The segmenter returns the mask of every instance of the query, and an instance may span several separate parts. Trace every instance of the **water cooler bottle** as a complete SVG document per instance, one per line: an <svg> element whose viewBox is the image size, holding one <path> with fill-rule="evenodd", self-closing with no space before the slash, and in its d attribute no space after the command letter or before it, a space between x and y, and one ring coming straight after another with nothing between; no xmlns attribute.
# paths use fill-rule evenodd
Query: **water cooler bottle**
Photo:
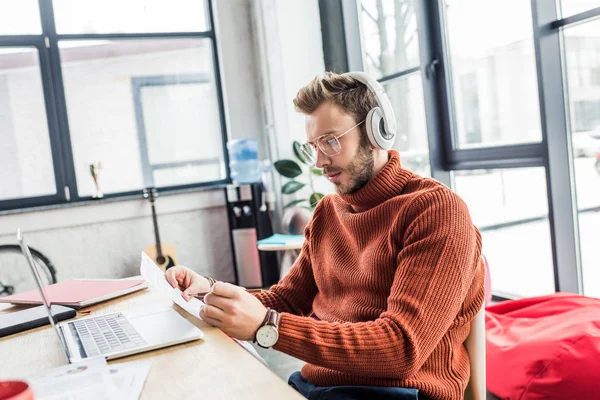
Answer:
<svg viewBox="0 0 600 400"><path fill-rule="evenodd" d="M249 288L257 288L268 287L275 283L279 280L279 270L276 252L263 252L257 250L257 241L272 235L273 231L268 205L264 200L262 182L248 184L230 185L225 189L229 222L232 239L232 246L234 254L235 273L237 284Z"/></svg>

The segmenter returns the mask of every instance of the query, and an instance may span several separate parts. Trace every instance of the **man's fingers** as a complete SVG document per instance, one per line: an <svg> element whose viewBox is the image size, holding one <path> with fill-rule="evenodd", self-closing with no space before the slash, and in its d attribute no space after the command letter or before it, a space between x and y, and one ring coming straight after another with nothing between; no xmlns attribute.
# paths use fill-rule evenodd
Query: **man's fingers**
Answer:
<svg viewBox="0 0 600 400"><path fill-rule="evenodd" d="M181 267L172 267L166 271L166 278L170 285L175 288L178 288L179 286L177 279L177 274L178 276L179 271L181 271Z"/></svg>
<svg viewBox="0 0 600 400"><path fill-rule="evenodd" d="M182 292L182 296L185 301L189 302L193 295L195 294L191 287L189 287Z"/></svg>
<svg viewBox="0 0 600 400"><path fill-rule="evenodd" d="M219 296L227 298L233 298L237 296L239 292L245 290L238 286L225 282L218 281L212 286L211 292Z"/></svg>
<svg viewBox="0 0 600 400"><path fill-rule="evenodd" d="M219 327L220 323L220 321L210 317L206 316L202 317L204 316L201 315L202 320L212 326Z"/></svg>
<svg viewBox="0 0 600 400"><path fill-rule="evenodd" d="M222 310L212 306L208 305L203 305L200 311L200 316L204 321L208 322L212 325L218 326L221 322L225 315Z"/></svg>
<svg viewBox="0 0 600 400"><path fill-rule="evenodd" d="M227 298L217 295L213 292L210 292L204 296L204 302L208 305L210 305L224 311L228 309L229 308L228 306L232 303L231 299Z"/></svg>

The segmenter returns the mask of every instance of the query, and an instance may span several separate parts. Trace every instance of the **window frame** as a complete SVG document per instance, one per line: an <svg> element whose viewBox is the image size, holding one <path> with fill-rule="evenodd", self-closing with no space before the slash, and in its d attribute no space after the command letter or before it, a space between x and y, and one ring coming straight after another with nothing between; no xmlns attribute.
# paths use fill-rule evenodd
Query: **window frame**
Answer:
<svg viewBox="0 0 600 400"><path fill-rule="evenodd" d="M207 30L196 32L167 32L92 34L58 34L56 30L52 0L38 0L42 30L41 35L0 35L0 47L34 47L38 50L41 77L54 170L56 193L51 195L0 200L0 212L15 212L32 208L93 201L99 202L90 196L80 196L78 192L68 118L60 57L59 40L116 40L139 39L172 39L176 38L209 39L211 43L212 61L221 129L223 158L225 165L226 178L220 180L180 185L176 185L157 188L162 192L175 192L193 189L219 188L231 183L229 163L229 156L226 145L228 140L223 91L220 72L218 50L214 19L213 0L202 0L206 11L207 23ZM103 199L131 199L134 195L142 198L143 189L115 193L105 194ZM143 170L144 174L153 172Z"/></svg>
<svg viewBox="0 0 600 400"><path fill-rule="evenodd" d="M560 18L560 6L556 0L531 0L533 36L542 137L541 142L459 149L457 142L455 112L446 20L444 13L444 0L415 0L424 91L431 168L433 177L451 188L451 171L461 170L545 167L554 276L556 290L582 294L583 290L577 207L569 120L570 116L565 84L564 46L561 28L600 17L600 6L565 18ZM345 41L334 41L335 35L323 35L324 51L336 46L346 46L345 70L343 62L338 65L327 64L328 58L325 54L326 69L344 72L349 69L363 69L356 60L362 60L358 13L358 0L339 0L336 4L341 10L342 19L332 21L329 30L343 32ZM332 9L329 5L329 14L337 15Z"/></svg>

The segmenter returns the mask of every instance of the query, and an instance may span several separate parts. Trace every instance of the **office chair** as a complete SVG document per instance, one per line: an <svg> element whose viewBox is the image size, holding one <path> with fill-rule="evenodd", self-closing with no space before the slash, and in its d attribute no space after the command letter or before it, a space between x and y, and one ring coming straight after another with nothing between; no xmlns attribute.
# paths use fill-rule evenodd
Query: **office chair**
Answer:
<svg viewBox="0 0 600 400"><path fill-rule="evenodd" d="M480 310L471 323L471 329L469 334L465 341L465 346L469 355L470 363L470 379L464 395L465 400L486 400L486 347L485 314L485 301Z"/></svg>

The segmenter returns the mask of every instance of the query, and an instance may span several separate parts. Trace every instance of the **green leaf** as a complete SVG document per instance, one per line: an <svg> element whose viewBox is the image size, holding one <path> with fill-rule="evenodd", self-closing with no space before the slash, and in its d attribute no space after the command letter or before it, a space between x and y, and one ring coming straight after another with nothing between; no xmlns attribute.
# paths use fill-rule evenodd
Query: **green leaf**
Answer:
<svg viewBox="0 0 600 400"><path fill-rule="evenodd" d="M301 144L297 141L293 141L293 150L295 155L303 164L308 165L308 163L302 153L301 148Z"/></svg>
<svg viewBox="0 0 600 400"><path fill-rule="evenodd" d="M315 192L313 193L312 193L309 199L310 204L313 209L324 196L322 193Z"/></svg>
<svg viewBox="0 0 600 400"><path fill-rule="evenodd" d="M311 169L312 174L316 175L317 176L323 176L323 172L322 169L317 168L313 167Z"/></svg>
<svg viewBox="0 0 600 400"><path fill-rule="evenodd" d="M292 180L283 185L282 189L282 193L285 194L292 194L303 188L306 184L296 181Z"/></svg>
<svg viewBox="0 0 600 400"><path fill-rule="evenodd" d="M294 178L302 174L302 170L300 166L296 162L292 160L285 159L283 160L279 160L274 163L275 169L283 176L289 178Z"/></svg>
<svg viewBox="0 0 600 400"><path fill-rule="evenodd" d="M287 204L283 207L285 209L300 203L305 202L308 200L306 199L298 199L293 201L292 201Z"/></svg>

